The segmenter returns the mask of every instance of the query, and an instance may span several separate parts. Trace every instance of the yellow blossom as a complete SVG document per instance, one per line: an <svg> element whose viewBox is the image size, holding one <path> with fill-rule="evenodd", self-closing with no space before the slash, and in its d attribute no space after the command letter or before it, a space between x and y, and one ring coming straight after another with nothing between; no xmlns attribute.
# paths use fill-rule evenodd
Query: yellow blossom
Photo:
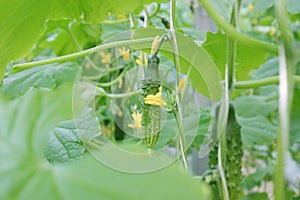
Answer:
<svg viewBox="0 0 300 200"><path fill-rule="evenodd" d="M144 53L141 51L140 50L140 55L138 59L135 60L136 64L140 66L142 66L147 64L146 53Z"/></svg>
<svg viewBox="0 0 300 200"><path fill-rule="evenodd" d="M272 36L275 34L276 31L275 28L271 27L268 33L271 37Z"/></svg>
<svg viewBox="0 0 300 200"><path fill-rule="evenodd" d="M164 106L165 104L166 103L162 100L161 95L162 97L162 86L159 87L159 92L154 95L147 95L146 99L145 97L144 100L146 104L147 104L159 106Z"/></svg>
<svg viewBox="0 0 300 200"><path fill-rule="evenodd" d="M186 83L186 78L181 78L178 85L178 92L180 92L182 90Z"/></svg>
<svg viewBox="0 0 300 200"><path fill-rule="evenodd" d="M252 19L251 22L254 26L255 25L258 23L257 19Z"/></svg>
<svg viewBox="0 0 300 200"><path fill-rule="evenodd" d="M125 47L122 48L117 50L121 53L121 54L125 60L129 59L130 55L130 49L125 49Z"/></svg>
<svg viewBox="0 0 300 200"><path fill-rule="evenodd" d="M125 19L127 17L123 14L120 14L116 17L120 19Z"/></svg>
<svg viewBox="0 0 300 200"><path fill-rule="evenodd" d="M85 66L86 69L90 69L90 63L86 63Z"/></svg>
<svg viewBox="0 0 300 200"><path fill-rule="evenodd" d="M122 88L123 84L123 79L121 77L118 81L118 87L121 88Z"/></svg>
<svg viewBox="0 0 300 200"><path fill-rule="evenodd" d="M110 53L106 53L102 51L99 52L99 53L102 58L101 61L101 63L105 64L103 63L111 63L111 58L112 54Z"/></svg>
<svg viewBox="0 0 300 200"><path fill-rule="evenodd" d="M131 115L134 121L134 124L128 124L128 127L131 128L140 129L141 127L142 117L142 113L139 113L139 111L135 112L134 111L132 115Z"/></svg>
<svg viewBox="0 0 300 200"><path fill-rule="evenodd" d="M254 9L254 6L251 2L248 6L248 10L251 11Z"/></svg>
<svg viewBox="0 0 300 200"><path fill-rule="evenodd" d="M121 109L120 108L117 110L117 114L120 118L123 114L123 113Z"/></svg>
<svg viewBox="0 0 300 200"><path fill-rule="evenodd" d="M158 36L156 36L153 41L151 49L151 54L155 54L154 53L158 47L160 41L160 37Z"/></svg>
<svg viewBox="0 0 300 200"><path fill-rule="evenodd" d="M110 129L104 125L101 126L101 131L106 135L110 137L112 133Z"/></svg>

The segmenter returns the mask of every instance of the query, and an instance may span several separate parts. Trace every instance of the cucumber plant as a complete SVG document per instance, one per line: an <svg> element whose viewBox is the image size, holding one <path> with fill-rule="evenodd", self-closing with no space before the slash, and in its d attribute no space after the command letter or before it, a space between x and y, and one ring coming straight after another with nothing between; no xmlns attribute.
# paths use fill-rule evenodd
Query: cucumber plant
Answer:
<svg viewBox="0 0 300 200"><path fill-rule="evenodd" d="M224 167L225 169L225 173L228 190L229 198L232 199L240 199L241 197L240 185L242 178L242 160L243 152L242 148L241 131L241 127L238 123L236 119L234 107L231 103L229 107L227 126L226 129L226 162Z"/></svg>
<svg viewBox="0 0 300 200"><path fill-rule="evenodd" d="M160 106L146 104L142 99L142 106L141 104L142 112L142 130L144 138L144 142L145 142L148 148L152 148L156 143L158 140L159 135L160 131L161 111L161 110ZM147 97L149 95L154 95L158 93L161 86L161 82L159 80L159 63L160 61L157 55L152 55L148 60L147 68L145 74L144 80L142 82L142 87L141 85L143 99Z"/></svg>

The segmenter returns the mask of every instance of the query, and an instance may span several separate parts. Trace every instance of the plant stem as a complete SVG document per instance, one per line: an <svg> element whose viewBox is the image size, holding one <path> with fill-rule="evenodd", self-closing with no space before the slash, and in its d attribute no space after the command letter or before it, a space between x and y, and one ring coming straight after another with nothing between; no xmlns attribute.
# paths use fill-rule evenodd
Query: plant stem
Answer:
<svg viewBox="0 0 300 200"><path fill-rule="evenodd" d="M109 87L119 82L119 80L123 78L125 75L127 71L130 71L128 70L132 68L130 66L126 68L119 74L119 76L113 80L109 82L101 83L103 82L98 83L98 86L101 87Z"/></svg>
<svg viewBox="0 0 300 200"><path fill-rule="evenodd" d="M176 36L175 27L176 6L176 0L171 0L170 3L170 32L169 30L170 35L170 39L173 50L174 63L176 71L176 81L175 85L176 99L177 109L174 113L179 130L179 137L180 149L182 156L184 166L187 172L188 168L186 160L185 151L186 146L185 137L183 132L181 116L180 113L181 113L180 104L180 100L178 92L178 84L180 80L180 74L181 74L179 58L178 48Z"/></svg>
<svg viewBox="0 0 300 200"><path fill-rule="evenodd" d="M271 76L273 77L269 77L262 79L255 80L239 81L234 83L234 88L237 89L246 89L255 88L263 86L271 85L274 84L278 84L279 82L279 76ZM294 75L293 78L295 83L300 83L300 76Z"/></svg>
<svg viewBox="0 0 300 200"><path fill-rule="evenodd" d="M176 121L177 125L179 129L179 138L180 150L184 166L185 170L188 171L187 161L186 160L185 149L186 143L184 134L182 126L182 122L180 114L177 109L175 112L174 110L174 114Z"/></svg>
<svg viewBox="0 0 300 200"><path fill-rule="evenodd" d="M104 89L100 87L96 87L96 91L97 91L96 95L101 95L106 96L110 98L122 98L131 96L137 94L141 93L141 90L138 90L133 92L127 93L115 94L111 94L107 93Z"/></svg>
<svg viewBox="0 0 300 200"><path fill-rule="evenodd" d="M223 167L223 161L222 159L223 155L222 155L224 151L222 148L226 148L226 135L224 134L223 133L221 137L224 137L225 135L225 142L224 141L219 143L218 154L218 169L220 176L221 179L222 197L223 200L229 200L229 196L227 186L226 180ZM224 142L225 143L225 147L224 144Z"/></svg>
<svg viewBox="0 0 300 200"><path fill-rule="evenodd" d="M58 62L62 62L70 60L73 60L80 57L89 55L98 51L103 50L110 48L121 46L136 44L143 43L151 43L153 40L153 38L144 38L140 39L126 40L123 41L113 42L94 47L89 49L78 52L75 53L62 56L44 60L26 63L19 64L13 65L13 69L26 69L38 66L55 63Z"/></svg>
<svg viewBox="0 0 300 200"><path fill-rule="evenodd" d="M200 0L200 1L202 5L206 10L210 16L216 23L221 29L222 29L229 35L240 43L251 46L266 50L275 54L277 54L278 49L275 45L257 40L249 37L239 32L232 26L227 22L225 20L217 11L216 13L216 9L213 5L210 0Z"/></svg>
<svg viewBox="0 0 300 200"><path fill-rule="evenodd" d="M274 189L275 199L278 200L286 199L286 195L285 188L286 183L284 174L285 168L285 156L288 149L290 126L290 113L292 105L293 96L294 88L294 81L293 76L295 72L295 57L293 47L293 38L289 28L288 21L288 16L286 8L286 0L275 0L275 9L279 28L281 32L281 38L279 49L279 111L279 131L277 137L277 161L275 171L275 185Z"/></svg>

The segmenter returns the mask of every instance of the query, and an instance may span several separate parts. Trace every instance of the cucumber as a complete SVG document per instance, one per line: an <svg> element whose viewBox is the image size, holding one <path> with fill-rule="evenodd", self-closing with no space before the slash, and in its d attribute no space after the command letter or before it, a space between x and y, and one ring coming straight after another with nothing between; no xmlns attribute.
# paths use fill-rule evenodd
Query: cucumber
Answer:
<svg viewBox="0 0 300 200"><path fill-rule="evenodd" d="M227 147L226 152L225 175L226 176L227 186L230 200L231 199L241 199L242 194L240 190L240 186L242 178L242 159L243 155L241 135L241 127L238 123L236 119L234 107L231 103L229 107L228 120L226 130L226 143Z"/></svg>
<svg viewBox="0 0 300 200"><path fill-rule="evenodd" d="M161 110L160 106L145 104L143 100L142 101L142 106L141 104L142 112L142 131L144 138L144 142L146 143L147 147L151 149L157 142L159 137L160 132ZM159 80L159 59L156 55L152 55L148 60L147 68L145 74L144 79L142 82L142 87L141 85L143 99L149 95L154 95L158 93L160 88L161 84Z"/></svg>

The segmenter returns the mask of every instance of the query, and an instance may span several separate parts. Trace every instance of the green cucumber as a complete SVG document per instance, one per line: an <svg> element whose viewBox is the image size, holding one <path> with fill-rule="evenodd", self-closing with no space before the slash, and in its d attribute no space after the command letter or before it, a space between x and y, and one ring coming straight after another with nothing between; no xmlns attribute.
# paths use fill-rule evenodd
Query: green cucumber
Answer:
<svg viewBox="0 0 300 200"><path fill-rule="evenodd" d="M142 101L142 106L141 104L142 112L142 130L144 138L144 142L145 142L148 148L152 148L157 142L159 137L160 129L161 114L161 110L160 106L145 104L143 100ZM143 99L149 95L154 95L158 93L159 92L159 88L161 84L159 80L159 59L156 55L152 55L148 60L147 68L145 74L144 79L142 82L142 87L141 85Z"/></svg>
<svg viewBox="0 0 300 200"><path fill-rule="evenodd" d="M240 190L240 186L242 177L242 160L243 152L242 148L241 131L241 127L238 123L236 119L234 107L231 103L229 107L228 120L226 130L226 147L227 145L226 154L225 174L226 178L228 191L229 195L229 199L241 199L242 194Z"/></svg>

